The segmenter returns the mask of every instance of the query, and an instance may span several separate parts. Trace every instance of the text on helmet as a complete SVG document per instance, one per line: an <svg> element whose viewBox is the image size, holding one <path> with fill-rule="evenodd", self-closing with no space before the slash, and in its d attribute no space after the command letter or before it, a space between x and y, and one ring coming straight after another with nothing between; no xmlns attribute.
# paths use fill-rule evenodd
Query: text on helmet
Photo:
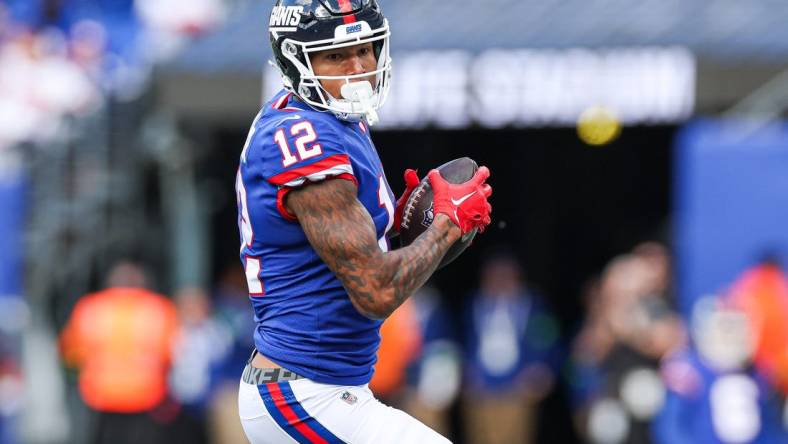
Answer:
<svg viewBox="0 0 788 444"><path fill-rule="evenodd" d="M270 18L269 27L283 26L288 26L290 27L298 25L303 10L303 6L277 6L273 8Z"/></svg>

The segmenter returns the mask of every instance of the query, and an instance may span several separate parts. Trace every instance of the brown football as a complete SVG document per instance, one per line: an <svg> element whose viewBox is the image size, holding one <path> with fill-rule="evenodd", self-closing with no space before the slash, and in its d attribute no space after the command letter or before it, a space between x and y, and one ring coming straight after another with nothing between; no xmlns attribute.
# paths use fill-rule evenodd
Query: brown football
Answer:
<svg viewBox="0 0 788 444"><path fill-rule="evenodd" d="M433 207L433 192L426 176L415 189L404 206L400 230L400 241L402 246L406 246L411 243L430 226L434 218ZM466 182L472 178L478 168L476 162L466 156L447 162L437 168L443 178L451 183L458 184ZM465 235L451 246L437 268L443 267L458 257L470 244L476 234L476 229Z"/></svg>

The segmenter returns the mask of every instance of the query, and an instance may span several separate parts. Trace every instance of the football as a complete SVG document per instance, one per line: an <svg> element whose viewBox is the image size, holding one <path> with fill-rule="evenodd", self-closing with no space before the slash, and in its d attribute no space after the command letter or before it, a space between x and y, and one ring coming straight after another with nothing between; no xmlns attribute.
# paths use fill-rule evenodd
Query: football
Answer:
<svg viewBox="0 0 788 444"><path fill-rule="evenodd" d="M426 175L406 202L403 212L400 229L400 241L402 246L406 246L411 243L432 224L434 218L433 205L433 193ZM469 181L478 169L476 162L466 156L447 162L437 168L443 178L451 183L460 184ZM477 231L473 230L462 237L447 251L438 268L443 267L458 257L471 243Z"/></svg>

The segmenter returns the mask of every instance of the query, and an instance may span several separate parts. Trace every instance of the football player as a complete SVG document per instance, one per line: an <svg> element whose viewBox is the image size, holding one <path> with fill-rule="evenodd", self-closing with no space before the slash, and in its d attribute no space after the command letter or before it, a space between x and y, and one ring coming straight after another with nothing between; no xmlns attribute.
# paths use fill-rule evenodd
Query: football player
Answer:
<svg viewBox="0 0 788 444"><path fill-rule="evenodd" d="M276 64L282 75L284 89L265 104L253 122L241 156L236 182L242 262L245 270L256 323L255 350L244 371L239 393L240 418L251 443L446 443L446 439L403 412L381 404L366 387L373 373L381 322L429 278L450 246L464 234L490 224L488 169L482 166L471 180L461 185L449 184L434 169L428 176L434 192L435 220L429 229L408 246L391 252L387 235L398 223L405 202L420 180L412 169L405 172L406 190L396 203L369 133L388 91L391 62L389 55L389 26L375 0L279 0L273 8L268 26Z"/></svg>

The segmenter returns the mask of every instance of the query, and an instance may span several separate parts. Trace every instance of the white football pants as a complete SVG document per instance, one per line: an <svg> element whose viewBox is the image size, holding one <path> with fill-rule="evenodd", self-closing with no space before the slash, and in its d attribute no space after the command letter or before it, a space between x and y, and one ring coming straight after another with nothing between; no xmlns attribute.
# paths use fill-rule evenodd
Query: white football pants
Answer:
<svg viewBox="0 0 788 444"><path fill-rule="evenodd" d="M239 391L239 414L246 435L252 444L296 443L305 444L332 444L336 443L359 444L433 444L452 444L447 439L404 412L383 404L375 398L367 386L341 386L316 383L307 378L284 382L277 382L255 385L241 381Z"/></svg>

